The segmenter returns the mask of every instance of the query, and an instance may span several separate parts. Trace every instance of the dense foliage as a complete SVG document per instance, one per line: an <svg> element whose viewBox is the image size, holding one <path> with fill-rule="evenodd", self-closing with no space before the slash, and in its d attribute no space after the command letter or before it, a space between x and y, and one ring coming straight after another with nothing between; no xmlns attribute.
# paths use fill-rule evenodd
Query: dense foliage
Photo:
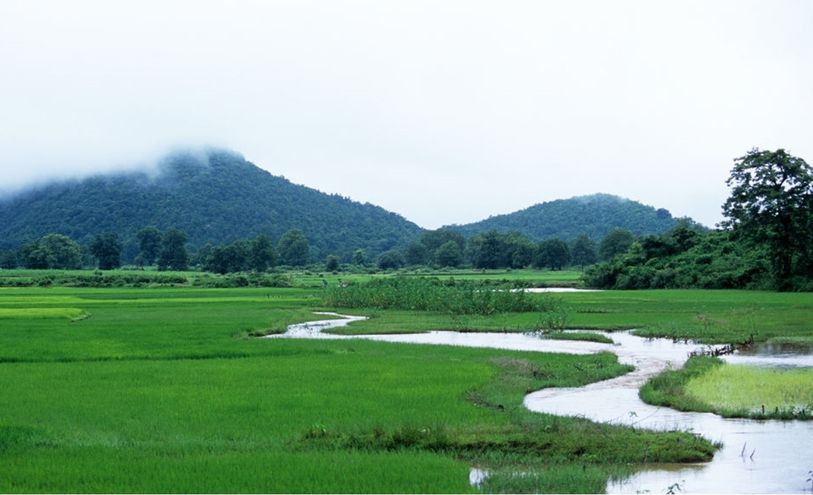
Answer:
<svg viewBox="0 0 813 495"><path fill-rule="evenodd" d="M744 156L736 160L727 184L731 189L731 195L722 207L727 219L724 223L740 240L748 245L767 248L770 255L775 285L780 289L798 287L800 281L793 278L813 279L813 168L802 159L790 155L782 149L775 151L761 151L754 149Z"/></svg>
<svg viewBox="0 0 813 495"><path fill-rule="evenodd" d="M78 244L66 236L59 234L47 234L41 238L23 246L14 259L27 268L40 269L50 269L54 268L67 269L79 268L82 263L82 250Z"/></svg>
<svg viewBox="0 0 813 495"><path fill-rule="evenodd" d="M619 255L608 261L589 267L585 272L585 282L589 287L623 289L668 288L738 288L765 289L771 287L769 261L764 250L755 249L733 240L730 232L715 232L711 233L697 232L684 226L680 226L660 236L648 236L634 243L626 253Z"/></svg>
<svg viewBox="0 0 813 495"><path fill-rule="evenodd" d="M723 231L705 232L685 223L662 235L645 237L631 244L625 252L588 269L585 274L585 282L592 287L626 289L663 288L756 288L786 290L813 290L813 169L801 159L787 154L784 150L760 151L756 149L736 160L727 183L731 188L731 195L722 207L727 219L722 223Z"/></svg>
<svg viewBox="0 0 813 495"><path fill-rule="evenodd" d="M98 234L90 246L90 252L98 261L98 268L102 270L108 270L117 268L121 266L120 254L122 247L115 233L107 233L105 234Z"/></svg>
<svg viewBox="0 0 813 495"><path fill-rule="evenodd" d="M467 235L482 233L491 230L502 232L519 232L534 240L557 238L570 241L583 234L592 239L601 239L616 227L628 230L637 235L655 234L663 232L675 226L677 222L667 210L644 205L638 202L607 194L592 195L545 202L513 213L494 216L480 222L450 227Z"/></svg>
<svg viewBox="0 0 813 495"><path fill-rule="evenodd" d="M398 215L369 204L362 204L337 195L328 195L269 174L233 152L211 150L201 153L180 153L164 158L156 173L137 172L98 176L78 181L60 182L37 188L0 201L0 252L16 249L49 233L63 234L83 245L89 245L97 234L116 232L123 246L122 258L125 263L133 263L139 250L147 256L139 262L150 265L157 253L145 249L145 243L155 245L154 233L137 235L144 226L152 225L163 231L174 227L188 234L189 247L193 252L208 243L225 244L262 234L278 239L291 228L300 228L311 245L313 258L321 260L328 254L336 254L349 261L354 249L361 248L372 256L406 243L420 233L420 228Z"/></svg>

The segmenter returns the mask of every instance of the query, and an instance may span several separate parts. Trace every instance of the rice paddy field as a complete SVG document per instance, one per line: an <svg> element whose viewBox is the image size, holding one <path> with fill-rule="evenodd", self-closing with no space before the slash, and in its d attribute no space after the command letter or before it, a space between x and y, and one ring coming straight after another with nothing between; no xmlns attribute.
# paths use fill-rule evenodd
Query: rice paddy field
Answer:
<svg viewBox="0 0 813 495"><path fill-rule="evenodd" d="M180 286L130 288L10 287L0 289L0 492L462 492L491 491L598 492L611 476L624 476L646 463L703 461L711 457L715 446L688 433L655 433L527 412L521 399L528 391L551 386L578 386L627 372L610 353L582 356L384 343L358 340L312 341L255 338L251 335L281 331L289 324L315 319L313 311L325 308L322 289L295 279L294 287L215 289ZM709 291L656 291L557 294L568 315L567 327L616 328L639 325L647 331L675 332L711 340L740 339L739 322L749 322L748 331L763 339L785 336L808 339L813 305L810 295ZM345 328L354 332L416 331L444 328L521 330L540 318L538 312L458 316L435 312L353 307L350 312L374 317ZM469 485L469 469L474 466L487 468L494 474L480 489Z"/></svg>

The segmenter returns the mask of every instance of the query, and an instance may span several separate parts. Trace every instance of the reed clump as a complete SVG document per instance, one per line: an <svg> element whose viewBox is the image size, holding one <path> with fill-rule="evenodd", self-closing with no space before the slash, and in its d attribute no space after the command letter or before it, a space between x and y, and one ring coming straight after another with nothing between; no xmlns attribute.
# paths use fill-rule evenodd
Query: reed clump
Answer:
<svg viewBox="0 0 813 495"><path fill-rule="evenodd" d="M561 308L561 300L548 295L531 295L521 290L513 290L509 288L498 288L478 282L451 279L394 277L361 283L329 288L324 295L323 301L325 305L332 307L390 309L443 312L458 315L467 314L488 316L499 313L552 312Z"/></svg>

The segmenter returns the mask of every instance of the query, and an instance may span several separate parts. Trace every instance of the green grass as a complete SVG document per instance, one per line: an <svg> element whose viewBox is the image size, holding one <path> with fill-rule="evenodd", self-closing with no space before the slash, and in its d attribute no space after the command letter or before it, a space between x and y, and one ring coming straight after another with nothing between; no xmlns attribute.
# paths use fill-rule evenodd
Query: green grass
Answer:
<svg viewBox="0 0 813 495"><path fill-rule="evenodd" d="M646 383L639 393L641 399L650 404L666 406L685 411L713 412L726 417L739 417L761 419L813 419L813 369L787 370L768 369L724 364L720 359L709 357L691 357L683 369L666 371Z"/></svg>
<svg viewBox="0 0 813 495"><path fill-rule="evenodd" d="M96 289L88 288L2 288L0 296L0 492L327 492L468 492L467 476L470 465L484 466L494 474L483 487L488 491L601 491L608 477L625 475L639 462L695 461L709 457L712 446L687 434L657 434L601 425L582 420L529 413L520 404L525 392L548 386L576 386L624 371L611 356L571 356L434 346L402 345L363 341L299 341L250 338L250 334L278 332L292 323L325 318L311 313L323 307L321 282L312 288L266 288L212 289L181 287ZM754 334L755 340L808 342L813 334L813 295L736 291L611 291L527 296L557 299L566 313L565 328L639 328L643 334L695 338L709 342L739 342ZM456 315L439 312L353 308L341 311L373 317L340 330L347 333L447 330L526 331L545 327L545 312ZM669 390L680 390L689 379L679 374Z"/></svg>
<svg viewBox="0 0 813 495"><path fill-rule="evenodd" d="M188 286L223 288L254 286L261 282L267 286L293 286L301 288L321 289L326 282L330 287L348 283L362 283L395 276L414 277L432 276L447 279L496 283L511 283L534 287L560 286L571 287L581 287L581 271L516 270L428 269L406 269L390 272L377 272L372 268L359 271L329 272L321 268L288 270L261 275L243 273L220 275L196 271L158 271L154 268L139 269L125 267L120 269L101 272L89 269L75 270L64 270L0 269L0 287L72 286L77 287L127 287Z"/></svg>
<svg viewBox="0 0 813 495"><path fill-rule="evenodd" d="M696 340L705 343L741 343L752 338L756 341L791 341L795 343L813 343L813 293L784 293L724 290L649 290L645 291L615 291L529 295L530 298L540 297L555 298L564 314L563 328L604 330L635 329L640 336ZM399 333L434 330L495 331L525 331L547 327L548 314L540 312L502 313L487 317L476 315L451 315L447 313L355 308L349 313L371 315L371 320L354 323L337 331L348 334L377 333Z"/></svg>
<svg viewBox="0 0 813 495"><path fill-rule="evenodd" d="M579 386L616 375L632 368L617 364L616 357L608 353L597 354L570 366L573 356L512 354L492 359L497 368L496 378L467 393L467 399L480 408L490 410L509 421L496 425L483 424L455 426L436 424L388 426L380 425L373 428L332 429L320 424L304 433L302 441L306 445L366 451L397 451L405 449L443 453L502 474L488 481L487 489L499 492L545 489L555 492L602 492L608 477L631 471L631 464L651 462L693 462L710 460L715 449L709 442L685 433L659 434L616 426L597 424L584 420L533 413L524 408L522 401L527 391L550 386ZM506 475L521 472L534 478L535 484L517 485L515 476ZM577 476L578 471L589 469L592 476Z"/></svg>
<svg viewBox="0 0 813 495"><path fill-rule="evenodd" d="M758 368L739 365L721 365L713 368L707 372L688 381L685 386L688 394L709 405L715 411L719 411L726 416L763 416L770 413L813 418L813 369L782 370Z"/></svg>
<svg viewBox="0 0 813 495"><path fill-rule="evenodd" d="M56 318L77 319L87 315L82 309L72 308L49 307L47 308L0 308L0 319L17 318L37 318Z"/></svg>
<svg viewBox="0 0 813 495"><path fill-rule="evenodd" d="M705 459L710 455L710 444L687 434L662 435L594 424L583 420L533 414L521 407L521 397L529 390L549 386L576 386L625 371L611 355L573 356L360 341L306 341L248 338L248 334L315 318L312 312L320 303L319 290L168 288L146 289L29 288L0 290L0 307L9 314L0 323L0 492L469 492L468 469L473 462L504 472L531 469L542 485L560 491L600 491L607 477L629 469L627 463ZM435 449L408 443L395 448L318 445L303 440L313 429L359 436L380 430L390 434L435 429L447 432L454 441L449 449ZM25 311L64 310L68 304L90 315L87 319L29 318ZM496 478L488 486L489 490L520 489Z"/></svg>
<svg viewBox="0 0 813 495"><path fill-rule="evenodd" d="M757 341L765 341L779 337L793 337L813 339L813 293L786 293L728 290L648 290L644 291L613 291L573 294L560 294L564 303L571 311L567 326L574 328L608 329L621 328L636 328L639 335L652 337L689 338L705 343L738 343L747 341L752 337Z"/></svg>

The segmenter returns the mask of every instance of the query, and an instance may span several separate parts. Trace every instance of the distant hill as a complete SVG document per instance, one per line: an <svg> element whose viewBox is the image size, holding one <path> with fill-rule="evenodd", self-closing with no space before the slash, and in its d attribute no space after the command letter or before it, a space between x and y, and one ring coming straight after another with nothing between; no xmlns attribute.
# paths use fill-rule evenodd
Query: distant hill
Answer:
<svg viewBox="0 0 813 495"><path fill-rule="evenodd" d="M270 235L275 242L290 228L303 229L317 260L334 253L348 258L354 249L362 248L372 255L406 243L421 232L420 227L396 214L370 204L364 204L336 195L329 195L273 175L249 162L238 154L221 149L197 152L175 153L162 160L156 172L134 172L95 176L81 180L55 182L0 201L0 251L15 248L50 232L65 234L83 244L99 233L117 232L125 243L124 258L131 260L137 252L135 233L144 226L154 225L161 229L176 227L187 233L190 247L194 249L208 243L221 244L262 234Z"/></svg>
<svg viewBox="0 0 813 495"><path fill-rule="evenodd" d="M495 216L478 222L462 225L453 225L449 227L468 236L493 229L502 232L517 231L534 240L541 240L555 238L570 240L583 233L596 240L602 238L611 230L615 228L627 229L638 235L660 233L673 227L677 223L668 210L655 208L631 200L608 194L595 194L541 203L513 213Z"/></svg>

